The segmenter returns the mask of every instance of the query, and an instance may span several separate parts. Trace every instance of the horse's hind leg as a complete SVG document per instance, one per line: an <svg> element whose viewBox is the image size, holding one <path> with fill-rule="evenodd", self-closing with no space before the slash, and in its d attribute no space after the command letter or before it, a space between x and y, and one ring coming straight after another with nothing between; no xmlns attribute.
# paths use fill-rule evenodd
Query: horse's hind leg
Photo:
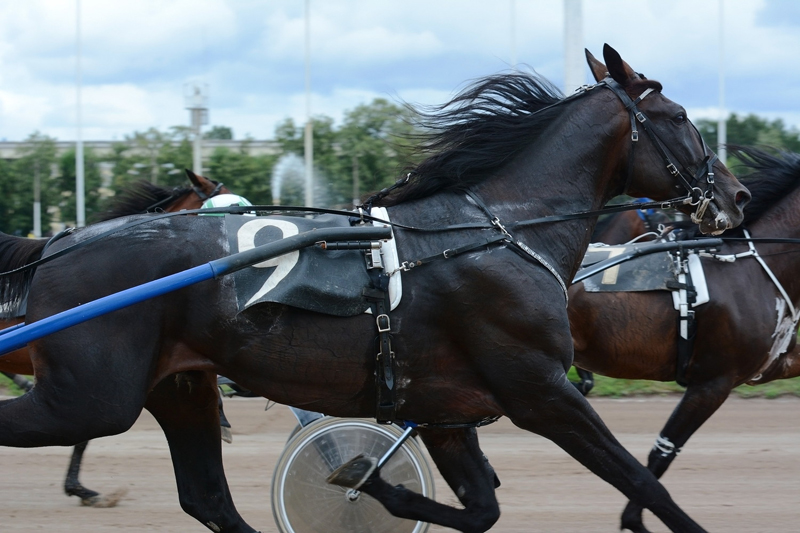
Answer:
<svg viewBox="0 0 800 533"><path fill-rule="evenodd" d="M712 382L706 382L699 384L691 384L667 421L648 457L647 467L658 479L662 476L690 437L715 413L729 395L732 385L728 380L719 380ZM635 533L646 533L642 515L643 507L631 501L626 506L621 517L621 529L627 529Z"/></svg>
<svg viewBox="0 0 800 533"><path fill-rule="evenodd" d="M534 371L522 375L518 369L513 377L505 376L499 385L493 389L513 423L520 427L541 435L551 440L594 473L615 487L636 504L649 509L673 531L683 533L700 532L704 530L676 505L666 490L649 470L643 466L618 442L586 400L568 380L563 368L554 368L548 373L540 366ZM533 383L515 377L520 375L543 376L547 379L538 379Z"/></svg>
<svg viewBox="0 0 800 533"><path fill-rule="evenodd" d="M79 480L79 474L82 462L83 455L88 444L88 441L75 445L73 450L64 484L65 493L69 496L77 496L81 501L81 505L102 508L114 507L127 492L127 489L123 488L113 491L107 494L102 495L83 486Z"/></svg>
<svg viewBox="0 0 800 533"><path fill-rule="evenodd" d="M495 495L496 477L478 446L477 432L473 428L441 430L419 429L420 434L440 472L465 507L459 509L439 503L407 489L401 485L393 486L382 479L378 469L359 489L381 502L391 514L405 519L434 523L466 532L481 533L488 530L497 520L500 514L498 503Z"/></svg>
<svg viewBox="0 0 800 533"><path fill-rule="evenodd" d="M71 457L64 485L65 493L69 496L75 496L79 497L83 505L92 505L92 503L100 494L96 492L83 487L78 478L84 452L88 444L88 440L75 446Z"/></svg>
<svg viewBox="0 0 800 533"><path fill-rule="evenodd" d="M196 371L176 374L161 381L149 395L145 406L155 417L163 429L169 444L178 488L180 504L184 511L213 531L236 532L255 532L238 514L229 491L222 464L218 396L215 374Z"/></svg>

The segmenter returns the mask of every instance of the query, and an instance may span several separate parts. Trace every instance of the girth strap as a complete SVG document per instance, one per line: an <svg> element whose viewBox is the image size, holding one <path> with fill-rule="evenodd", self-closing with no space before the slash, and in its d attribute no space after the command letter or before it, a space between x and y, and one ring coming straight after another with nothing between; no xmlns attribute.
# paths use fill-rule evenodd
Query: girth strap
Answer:
<svg viewBox="0 0 800 533"><path fill-rule="evenodd" d="M378 334L376 341L377 346L375 375L376 383L376 419L378 423L388 424L396 420L394 363L395 355L392 350L391 339L390 303L388 289L389 276L376 270L369 270L373 287L363 290L362 294L369 304L376 322Z"/></svg>

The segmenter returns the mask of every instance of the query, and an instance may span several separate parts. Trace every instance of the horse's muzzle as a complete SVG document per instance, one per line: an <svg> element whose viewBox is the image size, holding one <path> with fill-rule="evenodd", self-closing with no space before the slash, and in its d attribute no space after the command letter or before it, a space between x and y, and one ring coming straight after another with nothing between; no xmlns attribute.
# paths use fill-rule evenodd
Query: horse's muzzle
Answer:
<svg viewBox="0 0 800 533"><path fill-rule="evenodd" d="M730 228L734 226L730 216L725 211L721 211L717 206L715 201L710 202L710 203L703 219L699 225L700 231L705 234L718 235Z"/></svg>

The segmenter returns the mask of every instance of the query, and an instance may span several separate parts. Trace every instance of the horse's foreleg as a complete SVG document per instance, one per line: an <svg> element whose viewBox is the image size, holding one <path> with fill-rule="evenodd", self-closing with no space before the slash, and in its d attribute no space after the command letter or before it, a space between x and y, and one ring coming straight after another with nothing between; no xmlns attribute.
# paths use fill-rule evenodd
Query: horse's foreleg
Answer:
<svg viewBox="0 0 800 533"><path fill-rule="evenodd" d="M512 422L521 427L550 439L594 473L619 490L638 505L649 509L673 531L684 533L705 531L675 504L668 493L651 472L639 463L615 438L586 400L568 380L563 368L553 368L546 379L532 383L519 378L527 374L517 371L512 378L506 376L500 386L494 388ZM536 372L544 371L540 366ZM531 409L534 405L543 407Z"/></svg>
<svg viewBox="0 0 800 533"><path fill-rule="evenodd" d="M727 398L732 387L731 383L726 380L714 382L690 385L659 435L648 457L648 468L658 479L664 474L690 437L711 417ZM635 533L643 533L647 531L643 523L641 506L631 501L626 506L621 517L621 529L627 529Z"/></svg>
<svg viewBox="0 0 800 533"><path fill-rule="evenodd" d="M415 521L428 522L466 532L481 533L488 530L499 518L500 511L494 491L496 477L478 446L477 432L473 429L453 429L447 430L419 429L420 434L440 472L466 508L460 509L442 504L407 489L401 485L392 486L381 478L379 469L372 472L363 484L358 485L359 490L380 501L389 512L395 516ZM359 467L370 465L358 463L348 470L347 474L354 474L358 470L369 472ZM338 485L343 478L336 479ZM347 481L354 481L346 476Z"/></svg>
<svg viewBox="0 0 800 533"><path fill-rule="evenodd" d="M215 375L207 372L187 372L168 377L159 383L149 395L145 406L155 417L163 429L168 441L173 462L181 507L187 513L214 531L253 533L255 530L245 523L236 509L229 491L222 464L218 399Z"/></svg>

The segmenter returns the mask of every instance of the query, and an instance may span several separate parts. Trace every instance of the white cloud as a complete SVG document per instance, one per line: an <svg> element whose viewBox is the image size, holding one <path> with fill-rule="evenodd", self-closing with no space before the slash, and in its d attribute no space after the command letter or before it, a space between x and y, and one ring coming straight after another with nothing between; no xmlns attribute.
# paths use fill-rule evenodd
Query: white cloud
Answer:
<svg viewBox="0 0 800 533"><path fill-rule="evenodd" d="M211 123L230 126L238 136L271 137L276 123L290 116L300 123L305 119L304 70L304 3L293 0L82 0L84 138L113 138L152 126L162 128L189 121L181 99L184 84L191 80L210 84ZM397 95L410 102L431 104L444 102L468 80L508 68L515 50L516 58L560 85L563 74L563 7L561 2L515 1L512 33L512 1L422 0L379 2L372 0L311 0L312 114L325 114L339 121L345 111L375 98ZM611 44L636 69L664 83L666 95L694 110L710 109L718 106L718 0L618 0L614 2L583 0L583 24L586 46L601 58L603 42ZM36 130L63 139L74 138L75 96L75 3L55 0L0 3L0 137L20 140ZM768 0L738 0L725 3L725 63L727 108L743 114L755 112L783 118L787 123L800 125L795 88L800 84L795 55L800 46L800 19L798 10L765 9Z"/></svg>

